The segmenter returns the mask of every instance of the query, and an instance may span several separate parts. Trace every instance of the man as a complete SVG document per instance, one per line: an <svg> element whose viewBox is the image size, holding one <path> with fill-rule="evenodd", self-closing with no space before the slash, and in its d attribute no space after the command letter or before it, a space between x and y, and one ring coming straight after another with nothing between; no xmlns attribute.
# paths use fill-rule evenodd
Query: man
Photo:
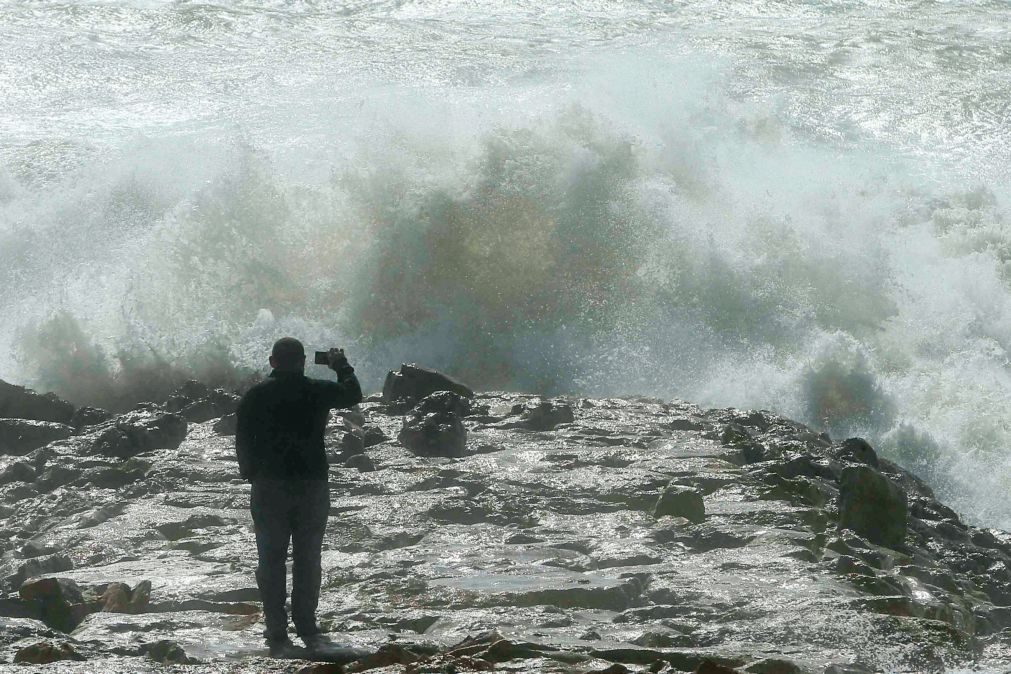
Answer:
<svg viewBox="0 0 1011 674"><path fill-rule="evenodd" d="M256 578L263 606L266 639L272 655L284 655L294 647L287 634L286 591L286 558L290 539L293 548L292 619L297 633L311 651L329 645L315 622L321 584L321 547L329 510L328 464L324 446L324 434L330 409L351 407L362 400L361 387L341 349L330 349L327 364L337 375L337 382L307 378L304 374L305 354L302 343L288 336L275 342L269 361L272 371L268 379L254 386L243 396L237 411L236 450L241 477L252 482L251 505L258 555Z"/></svg>

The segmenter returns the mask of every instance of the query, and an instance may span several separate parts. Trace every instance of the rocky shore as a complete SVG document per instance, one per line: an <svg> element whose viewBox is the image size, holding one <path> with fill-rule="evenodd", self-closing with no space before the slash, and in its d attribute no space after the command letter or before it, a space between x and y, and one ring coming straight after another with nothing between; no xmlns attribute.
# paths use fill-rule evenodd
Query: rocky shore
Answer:
<svg viewBox="0 0 1011 674"><path fill-rule="evenodd" d="M336 641L367 649L374 655L346 666L346 672L748 672L756 674L983 671L1011 671L1011 534L966 525L915 476L881 457L860 438L834 439L770 412L699 408L689 402L646 399L546 399L514 393L478 393L426 370L405 366L359 408L333 414L328 431L333 506L324 551L320 622ZM0 382L0 670L23 672L333 672L337 665L267 658L253 572L256 559L248 507L249 486L238 478L232 439L236 395L192 382L167 399L114 415Z"/></svg>

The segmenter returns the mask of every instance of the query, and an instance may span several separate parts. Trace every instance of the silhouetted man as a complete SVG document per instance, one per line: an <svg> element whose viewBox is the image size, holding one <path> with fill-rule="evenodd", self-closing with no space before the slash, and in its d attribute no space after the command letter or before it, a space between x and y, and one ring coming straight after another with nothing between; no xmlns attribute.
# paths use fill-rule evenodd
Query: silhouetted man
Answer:
<svg viewBox="0 0 1011 674"><path fill-rule="evenodd" d="M342 350L332 349L329 353L329 367L337 373L337 382L313 379L304 376L305 352L300 341L286 336L275 343L270 357L271 375L244 394L237 411L236 450L241 476L252 482L251 505L258 555L256 577L262 600L267 642L272 655L281 655L294 646L287 636L288 616L285 609L286 589L286 559L290 539L293 559L291 615L297 633L310 649L328 644L315 623L321 583L321 547L329 510L328 463L324 447L324 434L330 409L356 406L362 398L360 385Z"/></svg>

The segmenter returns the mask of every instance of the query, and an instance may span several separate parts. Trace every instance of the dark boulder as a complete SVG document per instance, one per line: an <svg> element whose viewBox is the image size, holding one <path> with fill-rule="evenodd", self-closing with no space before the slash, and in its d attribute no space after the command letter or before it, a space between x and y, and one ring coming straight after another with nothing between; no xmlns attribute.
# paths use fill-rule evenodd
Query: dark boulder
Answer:
<svg viewBox="0 0 1011 674"><path fill-rule="evenodd" d="M869 465L875 468L879 468L879 462L876 452L868 442L861 438L855 437L845 440L836 447L833 448L833 455L838 459L845 462Z"/></svg>
<svg viewBox="0 0 1011 674"><path fill-rule="evenodd" d="M374 472L376 468L374 461L367 454L361 453L350 456L344 463L344 467L357 469L360 473L367 472Z"/></svg>
<svg viewBox="0 0 1011 674"><path fill-rule="evenodd" d="M40 394L26 388L8 383L0 380L0 418L15 418L69 424L74 411L74 406L70 403L59 398L54 393Z"/></svg>
<svg viewBox="0 0 1011 674"><path fill-rule="evenodd" d="M85 601L82 593L74 581L64 578L47 577L31 579L21 585L19 595L22 600L38 602L41 606L43 621L50 627L66 632L72 631L91 611L90 606Z"/></svg>
<svg viewBox="0 0 1011 674"><path fill-rule="evenodd" d="M132 411L119 417L96 438L91 448L91 453L126 459L142 452L158 449L176 449L185 438L187 430L187 421L178 414L166 412L155 407L149 407Z"/></svg>
<svg viewBox="0 0 1011 674"><path fill-rule="evenodd" d="M214 423L213 430L217 433L221 435L231 436L236 434L237 430L237 415L233 413L223 416Z"/></svg>
<svg viewBox="0 0 1011 674"><path fill-rule="evenodd" d="M381 427L368 425L362 428L362 436L364 448L368 448L385 442L390 439Z"/></svg>
<svg viewBox="0 0 1011 674"><path fill-rule="evenodd" d="M695 670L695 674L739 674L739 670L731 668L713 661L711 660L704 660Z"/></svg>
<svg viewBox="0 0 1011 674"><path fill-rule="evenodd" d="M0 418L0 454L13 455L23 455L57 440L63 440L73 435L73 429L69 426L54 422L9 418Z"/></svg>
<svg viewBox="0 0 1011 674"><path fill-rule="evenodd" d="M76 410L68 423L78 431L83 429L101 424L112 418L113 414L108 411L103 409L85 406Z"/></svg>
<svg viewBox="0 0 1011 674"><path fill-rule="evenodd" d="M465 401L460 395L445 391L439 391L428 396L419 403L409 417L405 421L402 429L398 435L398 440L416 455L458 457L466 454L467 431L457 411Z"/></svg>
<svg viewBox="0 0 1011 674"><path fill-rule="evenodd" d="M519 416L519 420L515 422L506 422L508 427L522 428L534 431L548 431L553 430L560 425L574 422L575 417L572 405L562 400L536 400L514 406L511 412L511 416Z"/></svg>
<svg viewBox="0 0 1011 674"><path fill-rule="evenodd" d="M78 653L70 643L55 643L47 641L42 641L20 648L14 656L14 662L20 664L47 664L62 661L84 661L85 657Z"/></svg>
<svg viewBox="0 0 1011 674"><path fill-rule="evenodd" d="M877 470L868 466L853 466L843 469L839 499L839 529L849 529L873 543L887 547L897 548L902 546L906 534L908 514L907 496L903 490Z"/></svg>
<svg viewBox="0 0 1011 674"><path fill-rule="evenodd" d="M240 397L221 389L214 389L198 381L192 380L185 383L170 396L166 403L166 409L170 412L178 413L188 421L194 423L200 423L235 413L237 409Z"/></svg>
<svg viewBox="0 0 1011 674"><path fill-rule="evenodd" d="M33 466L23 461L18 461L11 464L0 473L0 485L8 484L12 482L34 482L37 474Z"/></svg>
<svg viewBox="0 0 1011 674"><path fill-rule="evenodd" d="M683 517L694 523L702 523L705 518L705 509L702 495L695 489L683 486L671 484L666 487L658 499L654 508L654 517L670 516Z"/></svg>
<svg viewBox="0 0 1011 674"><path fill-rule="evenodd" d="M389 371L383 386L382 401L387 404L410 405L437 391L449 391L465 398L474 398L474 392L471 388L449 376L433 370L421 367L415 364L402 364L399 372Z"/></svg>
<svg viewBox="0 0 1011 674"><path fill-rule="evenodd" d="M152 643L143 644L140 649L141 652L147 655L156 662L163 664L194 664L199 661L187 656L183 648L176 642L169 640L160 640Z"/></svg>

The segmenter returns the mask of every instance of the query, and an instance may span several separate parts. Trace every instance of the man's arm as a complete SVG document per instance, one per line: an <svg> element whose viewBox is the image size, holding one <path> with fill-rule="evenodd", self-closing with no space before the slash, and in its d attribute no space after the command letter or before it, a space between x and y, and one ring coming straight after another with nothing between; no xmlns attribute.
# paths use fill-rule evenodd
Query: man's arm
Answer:
<svg viewBox="0 0 1011 674"><path fill-rule="evenodd" d="M351 407L361 402L363 397L360 385L354 372L354 368L348 362L342 349L330 349L329 367L336 372L338 381L334 382L324 381L319 381L323 397L323 401L329 408L344 408Z"/></svg>
<svg viewBox="0 0 1011 674"><path fill-rule="evenodd" d="M253 450L256 432L255 427L257 419L253 409L253 395L248 391L242 398L236 411L237 427L235 439L236 452L241 478L248 480L252 478L254 465Z"/></svg>

